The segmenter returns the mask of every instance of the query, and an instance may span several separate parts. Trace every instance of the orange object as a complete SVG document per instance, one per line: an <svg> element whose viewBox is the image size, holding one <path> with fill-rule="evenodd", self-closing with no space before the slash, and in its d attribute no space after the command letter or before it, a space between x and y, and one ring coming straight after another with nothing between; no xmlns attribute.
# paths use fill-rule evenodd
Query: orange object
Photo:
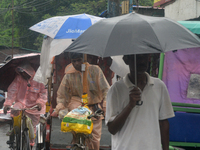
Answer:
<svg viewBox="0 0 200 150"><path fill-rule="evenodd" d="M88 95L87 94L83 94L82 96L82 100L81 100L84 105L88 104Z"/></svg>
<svg viewBox="0 0 200 150"><path fill-rule="evenodd" d="M85 67L85 71L83 71L83 94L86 94L87 92L88 85L87 78L88 71L87 60L87 54L84 54L84 61Z"/></svg>

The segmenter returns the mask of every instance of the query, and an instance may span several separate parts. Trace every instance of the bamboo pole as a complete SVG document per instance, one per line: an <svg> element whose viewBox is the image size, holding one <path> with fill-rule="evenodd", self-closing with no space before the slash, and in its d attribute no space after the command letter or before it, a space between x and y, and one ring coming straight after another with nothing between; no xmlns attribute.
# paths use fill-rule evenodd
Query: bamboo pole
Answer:
<svg viewBox="0 0 200 150"><path fill-rule="evenodd" d="M14 8L14 4L13 0L12 1L12 59L13 57L13 47L14 43L13 45L14 35L14 16L13 12Z"/></svg>
<svg viewBox="0 0 200 150"><path fill-rule="evenodd" d="M164 53L162 53L160 54L160 58L159 71L158 78L162 80L163 71L164 63Z"/></svg>
<svg viewBox="0 0 200 150"><path fill-rule="evenodd" d="M88 89L87 75L88 71L88 66L86 65L87 61L87 54L84 54L84 61L85 67L85 71L83 71L83 94L86 94Z"/></svg>

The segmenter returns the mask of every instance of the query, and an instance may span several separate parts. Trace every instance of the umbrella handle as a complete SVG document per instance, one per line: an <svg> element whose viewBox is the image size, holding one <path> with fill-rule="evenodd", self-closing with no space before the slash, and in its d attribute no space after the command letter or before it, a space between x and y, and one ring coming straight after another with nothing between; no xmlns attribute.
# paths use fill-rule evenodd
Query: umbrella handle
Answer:
<svg viewBox="0 0 200 150"><path fill-rule="evenodd" d="M137 101L136 104L137 106L141 106L143 103L143 101L139 100L141 101ZM140 91L142 93L141 89L138 87L137 87ZM137 86L132 86L135 87Z"/></svg>
<svg viewBox="0 0 200 150"><path fill-rule="evenodd" d="M134 54L134 65L135 69L134 67L135 71L135 85L137 88L137 71L136 58L136 54Z"/></svg>
<svg viewBox="0 0 200 150"><path fill-rule="evenodd" d="M137 106L141 106L143 103L143 101L137 101L136 104Z"/></svg>
<svg viewBox="0 0 200 150"><path fill-rule="evenodd" d="M141 101L137 101L136 104L137 106L141 106L143 103L143 101L139 100ZM142 94L142 90L138 87L137 87L140 91Z"/></svg>

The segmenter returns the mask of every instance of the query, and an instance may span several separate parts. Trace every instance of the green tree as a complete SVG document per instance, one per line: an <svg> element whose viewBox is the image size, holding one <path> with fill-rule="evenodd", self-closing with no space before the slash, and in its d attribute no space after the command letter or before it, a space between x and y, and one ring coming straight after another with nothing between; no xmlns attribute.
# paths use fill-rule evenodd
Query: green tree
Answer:
<svg viewBox="0 0 200 150"><path fill-rule="evenodd" d="M140 6L153 6L154 0L138 0L139 7ZM134 0L133 0L135 5L136 5L136 1Z"/></svg>
<svg viewBox="0 0 200 150"><path fill-rule="evenodd" d="M0 43L1 45L10 46L12 41L11 38L12 40L12 18L10 9L11 7L11 1L9 1L1 0L0 7L1 8L0 11L0 26L1 30L0 35Z"/></svg>
<svg viewBox="0 0 200 150"><path fill-rule="evenodd" d="M13 0L14 2L14 45L16 47L22 47L32 49L41 49L41 46L43 35L30 30L29 31L29 27L43 20L53 16L59 16L76 14L85 13L98 16L102 11L106 10L107 6L107 0ZM0 0L0 26L1 30L0 31L0 45L11 47L12 45L12 24L13 26L12 19L12 0Z"/></svg>

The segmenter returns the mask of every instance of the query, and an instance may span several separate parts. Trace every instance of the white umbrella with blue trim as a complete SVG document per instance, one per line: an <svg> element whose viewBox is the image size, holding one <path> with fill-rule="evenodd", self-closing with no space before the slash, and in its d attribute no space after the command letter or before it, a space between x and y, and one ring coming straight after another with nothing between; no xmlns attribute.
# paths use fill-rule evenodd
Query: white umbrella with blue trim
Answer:
<svg viewBox="0 0 200 150"><path fill-rule="evenodd" d="M85 14L70 15L64 16L58 16L49 18L42 21L36 24L29 28L29 29L46 35L54 39L75 39L79 37L80 35L92 25L102 19L104 19L103 18L87 14L83 13Z"/></svg>
<svg viewBox="0 0 200 150"><path fill-rule="evenodd" d="M104 19L104 18L91 15L87 14L83 13L85 14L70 15L64 16L57 16L46 19L36 24L29 28L29 29L43 34L53 39L50 45L50 54L51 58L54 56L58 55L64 51L72 42L72 40L77 38L86 30L92 25L99 21L100 20Z"/></svg>

